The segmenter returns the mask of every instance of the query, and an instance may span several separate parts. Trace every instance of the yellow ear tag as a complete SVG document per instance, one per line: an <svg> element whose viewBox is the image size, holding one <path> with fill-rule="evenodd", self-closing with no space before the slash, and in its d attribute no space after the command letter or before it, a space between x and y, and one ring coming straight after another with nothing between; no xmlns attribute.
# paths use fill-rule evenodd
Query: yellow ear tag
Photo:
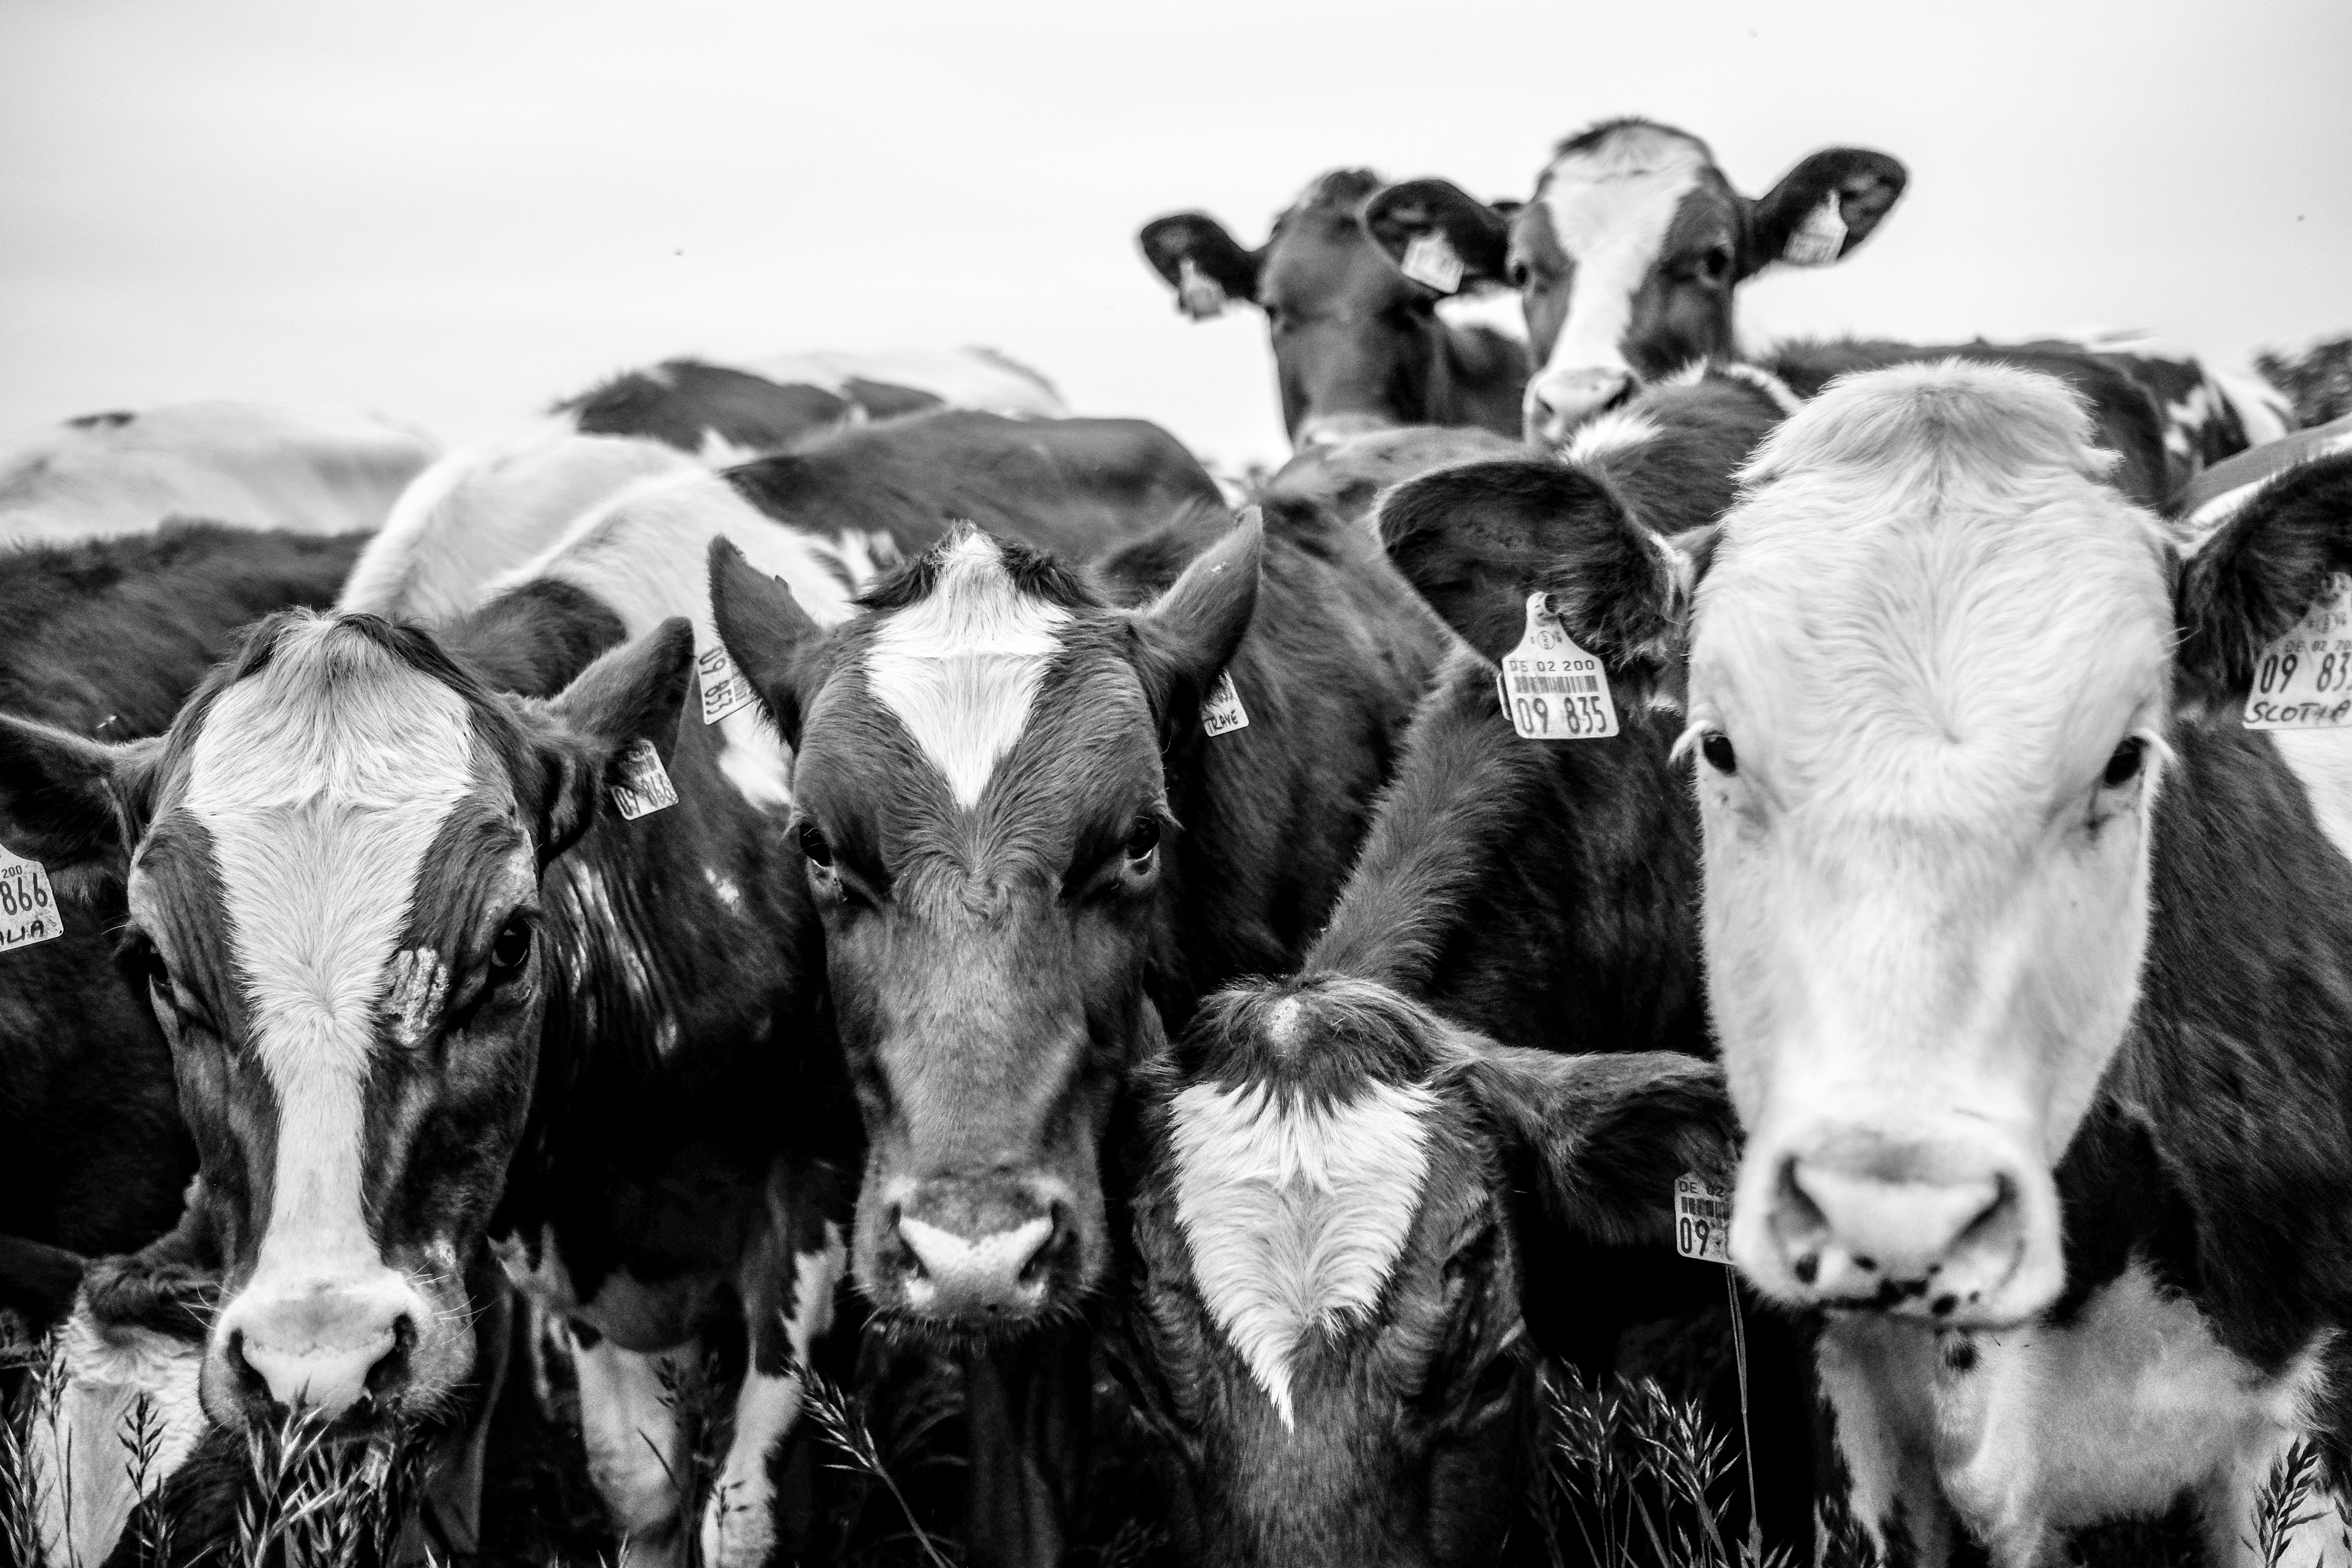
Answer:
<svg viewBox="0 0 2352 1568"><path fill-rule="evenodd" d="M2267 645L2257 658L2242 720L2245 728L2256 730L2302 730L2339 728L2352 722L2352 575L2334 574L2326 591L2287 632Z"/></svg>
<svg viewBox="0 0 2352 1568"><path fill-rule="evenodd" d="M1443 231L1430 230L1416 235L1408 244L1399 267L1405 277L1449 296L1458 289L1466 268Z"/></svg>
<svg viewBox="0 0 2352 1568"><path fill-rule="evenodd" d="M43 867L36 861L16 856L0 846L0 952L35 944L64 934L62 921L52 886Z"/></svg>
<svg viewBox="0 0 2352 1568"><path fill-rule="evenodd" d="M698 654L697 664L700 680L702 719L706 726L754 704L758 698L723 646L715 645Z"/></svg>
<svg viewBox="0 0 2352 1568"><path fill-rule="evenodd" d="M1200 709L1203 731L1211 737L1220 736L1248 726L1249 720L1231 677L1230 671L1222 672Z"/></svg>
<svg viewBox="0 0 2352 1568"><path fill-rule="evenodd" d="M623 779L610 787L613 800L624 819L633 820L677 804L678 797L653 742L640 737L620 754L619 763Z"/></svg>
<svg viewBox="0 0 2352 1568"><path fill-rule="evenodd" d="M1843 219L1836 191L1832 191L1807 216L1787 241L1780 258L1785 264L1801 267L1819 267L1836 261L1842 252L1849 227Z"/></svg>
<svg viewBox="0 0 2352 1568"><path fill-rule="evenodd" d="M1729 1193L1690 1173L1677 1177L1675 1184L1675 1234L1677 1251L1683 1258L1727 1265L1731 1262L1727 1248L1731 1208Z"/></svg>
<svg viewBox="0 0 2352 1568"><path fill-rule="evenodd" d="M1178 288L1179 307L1184 314L1195 321L1213 319L1223 313L1230 298L1221 284L1202 271L1190 257L1180 259Z"/></svg>
<svg viewBox="0 0 2352 1568"><path fill-rule="evenodd" d="M1532 740L1570 741L1609 738L1619 734L1619 721L1601 660L1576 645L1549 607L1549 595L1538 592L1528 595L1524 637L1501 662L1500 681L1504 710L1520 737Z"/></svg>

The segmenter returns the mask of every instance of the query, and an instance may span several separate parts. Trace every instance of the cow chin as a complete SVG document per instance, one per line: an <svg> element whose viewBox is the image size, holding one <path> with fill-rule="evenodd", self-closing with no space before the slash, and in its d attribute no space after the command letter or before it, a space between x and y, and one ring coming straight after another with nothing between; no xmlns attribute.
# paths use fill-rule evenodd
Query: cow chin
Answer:
<svg viewBox="0 0 2352 1568"><path fill-rule="evenodd" d="M908 1164L875 1152L858 1201L853 1256L856 1277L883 1331L901 1339L947 1348L972 1348L1024 1339L1076 1317L1100 1282L1107 1262L1105 1206L1092 1139L1083 1138L1034 1165L908 1173Z"/></svg>
<svg viewBox="0 0 2352 1568"><path fill-rule="evenodd" d="M370 1436L439 1423L457 1413L463 1386L476 1368L475 1316L462 1269L423 1258L410 1265L292 1278L259 1270L227 1300L209 1337L198 1384L205 1415L229 1430L271 1427L295 1415L316 1420L336 1436Z"/></svg>

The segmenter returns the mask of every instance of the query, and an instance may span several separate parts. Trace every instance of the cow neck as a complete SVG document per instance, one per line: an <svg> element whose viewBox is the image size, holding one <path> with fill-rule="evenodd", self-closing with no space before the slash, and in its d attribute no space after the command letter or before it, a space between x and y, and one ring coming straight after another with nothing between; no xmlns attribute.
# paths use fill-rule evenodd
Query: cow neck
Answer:
<svg viewBox="0 0 2352 1568"><path fill-rule="evenodd" d="M2165 1283L2192 1294L2223 1344L2267 1372L2278 1371L2352 1300L2352 1256L2341 1216L2352 1213L2352 1180L2341 1155L2352 1142L2352 1053L2343 1047L2352 1018L2352 866L2331 848L2298 782L2268 737L2237 729L2233 713L2200 722L2176 721L2170 737L2176 754L2155 808L2149 940L2135 1021L2057 1174L2066 1219L2067 1291L2053 1312L2063 1322L2137 1252Z"/></svg>

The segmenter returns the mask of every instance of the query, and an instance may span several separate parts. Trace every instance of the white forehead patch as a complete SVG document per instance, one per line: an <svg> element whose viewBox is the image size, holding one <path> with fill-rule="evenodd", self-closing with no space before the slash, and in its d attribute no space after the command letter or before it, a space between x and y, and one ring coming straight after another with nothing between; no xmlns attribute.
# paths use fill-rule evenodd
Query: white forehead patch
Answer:
<svg viewBox="0 0 2352 1568"><path fill-rule="evenodd" d="M1177 1214L1189 1246L1201 1298L1288 1426L1294 1423L1289 1359L1309 1331L1330 1332L1371 1312L1410 1233L1426 1173L1427 1113L1436 1101L1430 1089L1373 1083L1350 1101L1321 1108L1258 1086L1235 1090L1198 1084L1177 1094L1173 1105Z"/></svg>
<svg viewBox="0 0 2352 1568"><path fill-rule="evenodd" d="M1622 128L1600 147L1560 158L1548 168L1538 196L1561 249L1578 265L1569 312L1547 368L1571 369L1624 364L1620 345L1630 326L1634 298L1654 263L1683 198L1699 184L1711 161L1703 148L1686 138L1652 126Z"/></svg>
<svg viewBox="0 0 2352 1568"><path fill-rule="evenodd" d="M1580 426L1560 455L1560 460L1570 465L1588 465L1604 458L1635 450L1656 439L1662 431L1642 410L1616 409L1598 416Z"/></svg>
<svg viewBox="0 0 2352 1568"><path fill-rule="evenodd" d="M975 805L996 766L1022 733L1048 662L1060 647L1056 629L1070 619L1069 612L1021 593L1006 571L995 542L974 531L945 551L929 596L882 619L866 653L865 673L871 694L894 713L941 773L959 805Z"/></svg>
<svg viewBox="0 0 2352 1568"><path fill-rule="evenodd" d="M310 1277L380 1265L362 1215L363 1098L377 1017L396 979L419 1021L446 982L430 953L395 974L394 947L408 920L420 866L446 816L473 785L469 712L456 692L412 670L364 636L325 618L288 626L264 668L220 693L194 742L184 806L211 835L236 973L250 1013L252 1049L278 1100L273 1196L256 1279L280 1269Z"/></svg>

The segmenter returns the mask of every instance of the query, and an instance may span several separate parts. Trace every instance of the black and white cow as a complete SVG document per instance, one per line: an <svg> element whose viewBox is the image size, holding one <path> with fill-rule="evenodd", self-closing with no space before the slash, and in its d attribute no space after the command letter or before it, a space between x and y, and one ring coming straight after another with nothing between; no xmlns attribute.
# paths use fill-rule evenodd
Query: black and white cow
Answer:
<svg viewBox="0 0 2352 1568"><path fill-rule="evenodd" d="M635 484L690 471L690 466L720 467L826 437L875 420L929 410L959 408L1012 417L1050 419L1064 412L1057 394L1037 374L988 350L940 352L808 353L732 365L684 358L619 374L556 405L548 417L453 451L423 473L401 494L377 541L355 568L340 607L392 616L436 617L475 607L487 583L551 546L572 522Z"/></svg>
<svg viewBox="0 0 2352 1568"><path fill-rule="evenodd" d="M1810 154L1759 199L1737 194L1703 141L1644 119L1603 121L1559 143L1544 167L1529 202L1488 205L1442 180L1415 180L1385 188L1362 205L1366 233L1401 267L1417 244L1439 242L1463 283L1505 283L1519 291L1537 368L1524 395L1524 427L1530 440L1559 441L1579 423L1693 361L1738 358L1732 300L1738 284L1775 262L1821 266L1839 260L1871 235L1903 192L1908 177L1901 163L1879 152L1841 147Z"/></svg>
<svg viewBox="0 0 2352 1568"><path fill-rule="evenodd" d="M1176 291L1180 310L1197 321L1221 313L1232 300L1256 303L1266 315L1286 428L1299 447L1339 440L1372 429L1402 425L1475 426L1513 437L1519 433L1519 399L1528 369L1525 346L1487 326L1453 324L1439 317L1437 291L1404 279L1366 239L1357 215L1383 183L1369 170L1337 170L1318 178L1275 222L1269 240L1256 250L1244 249L1215 219L1196 212L1160 217L1144 226L1138 237L1147 262Z"/></svg>
<svg viewBox="0 0 2352 1568"><path fill-rule="evenodd" d="M1682 722L1664 700L1676 629L1654 605L1675 568L1658 536L1706 526L1733 500L1733 472L1783 411L1752 379L1720 375L1657 388L1579 433L1572 458L1475 463L1411 481L1381 502L1380 530L1397 565L1465 641L1422 704L1349 882L1295 981L1255 984L1217 997L1158 1079L1117 1338L1122 1364L1179 1460L1189 1549L1202 1561L1484 1562L1520 1518L1540 1420L1533 1405L1537 1347L1604 1373L1629 1322L1724 1311L1722 1281L1661 1247L1677 1157L1696 1163L1722 1106L1708 1054L1696 930L1697 826L1685 766L1668 755ZM1605 667L1623 729L1608 742L1552 743L1519 739L1496 702L1495 664L1522 638L1528 595L1540 591ZM1796 1359L1779 1346L1759 1384L1758 1466L1770 1544L1801 1550L1810 1523L1804 1460L1809 1410ZM1727 1376L1721 1412L1736 1430L1740 1390Z"/></svg>
<svg viewBox="0 0 2352 1568"><path fill-rule="evenodd" d="M2252 448L2278 440L2297 427L2293 405L2286 395L2250 372L2237 374L2221 374L2197 359L2154 353L2142 340L2095 336L2081 340L2081 344L2129 372L2155 398L2164 419L2166 448L2171 465L2168 500L2176 497L2207 468Z"/></svg>
<svg viewBox="0 0 2352 1568"><path fill-rule="evenodd" d="M2113 491L2082 406L2051 381L2003 366L1946 364L1885 370L1833 386L1765 444L1699 574L1690 613L1687 747L1699 757L1709 1008L1748 1140L1735 1201L1732 1255L1768 1295L1827 1312L1817 1360L1853 1521L1893 1561L1948 1562L1968 1537L2003 1568L2061 1562L2067 1530L2194 1503L2214 1563L2260 1563L2255 1497L2295 1444L2316 1453L2314 1489L2285 1518L2274 1562L2352 1562L2352 868L2341 833L2347 738L2341 731L2246 729L2252 688L2284 664L2267 651L2352 570L2352 458L2325 457L2263 488L2186 559L2161 521Z"/></svg>
<svg viewBox="0 0 2352 1568"><path fill-rule="evenodd" d="M961 531L867 595L865 613L829 636L773 584L735 562L714 564L714 611L727 645L797 749L794 785L803 871L824 921L832 994L870 1140L852 1252L858 1282L887 1329L954 1343L1046 1340L1078 1317L1104 1278L1112 1241L1102 1149L1128 1076L1206 991L1236 974L1288 969L1329 905L1444 636L1360 527L1298 502L1276 502L1200 552L1156 597L1111 565L1092 583L1050 557L978 531ZM1012 1480L1024 1539L1054 1551L1075 1479L1056 1471Z"/></svg>
<svg viewBox="0 0 2352 1568"><path fill-rule="evenodd" d="M171 1036L226 1279L200 1381L206 1413L233 1428L282 1405L313 1405L359 1427L425 1421L463 1398L478 1373L467 1325L484 1237L509 1234L509 1269L575 1324L592 1471L639 1559L683 1556L685 1432L661 1385L715 1312L741 1311L752 1355L733 1406L733 1440L700 1520L704 1562L758 1563L773 1545L769 1458L798 1414L797 1364L829 1318L842 1253L835 1213L857 1139L817 978L817 931L781 832L784 757L751 711L678 718L709 637L702 550L724 531L822 617L844 616L871 547L777 519L865 515L852 489L796 485L809 468L789 457L626 493L480 608L428 630L357 615L273 619L194 696L163 742L109 748L48 727L0 720L0 833L69 885L129 874L130 945ZM1073 469L1044 498L1024 461L971 462L981 428L1036 461L1027 426L943 414L892 426L915 447L940 424L966 437L929 468L902 459L886 514L898 547L919 550L959 512L1021 510L1049 535L1106 527L1152 476ZM1216 494L1193 465L1192 500Z"/></svg>
<svg viewBox="0 0 2352 1568"><path fill-rule="evenodd" d="M0 455L0 542L61 542L151 531L169 519L205 520L228 527L331 536L378 528L403 488L436 456L436 445L415 430L372 417L298 413L262 405L210 401L85 416L64 421Z"/></svg>

